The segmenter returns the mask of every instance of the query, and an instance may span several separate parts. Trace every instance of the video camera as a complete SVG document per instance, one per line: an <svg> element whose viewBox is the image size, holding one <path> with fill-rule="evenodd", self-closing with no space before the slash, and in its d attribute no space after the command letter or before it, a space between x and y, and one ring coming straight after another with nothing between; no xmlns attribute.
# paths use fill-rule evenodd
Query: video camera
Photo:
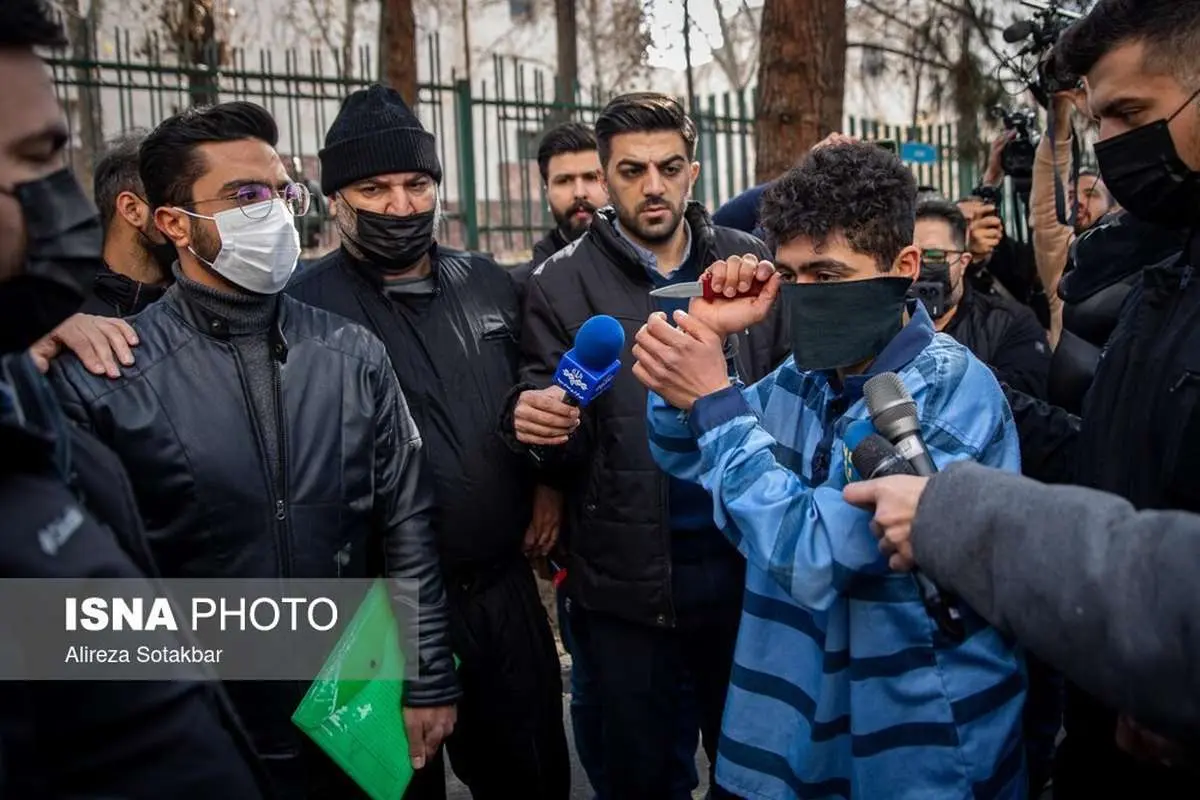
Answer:
<svg viewBox="0 0 1200 800"><path fill-rule="evenodd" d="M1067 27L1082 16L1079 12L1065 8L1066 0L1049 0L1045 3L1034 0L1020 0L1022 6L1035 10L1030 18L1017 21L1004 30L1003 37L1008 44L1027 42L1023 48L1015 54L1009 66L1034 95L1040 105L1049 109L1050 98L1055 94L1079 86L1079 77L1068 74L1055 57L1053 47ZM1022 65L1030 55L1034 58L1034 66L1030 68Z"/></svg>
<svg viewBox="0 0 1200 800"><path fill-rule="evenodd" d="M1036 149L1040 139L1037 114L1034 109L1025 107L1006 109L997 105L991 112L992 118L1001 120L1006 130L1013 131L1015 135L1005 146L1001 154L1001 162L1004 172L1013 179L1016 191L1021 194L1028 194L1032 183L1032 174L1036 156Z"/></svg>

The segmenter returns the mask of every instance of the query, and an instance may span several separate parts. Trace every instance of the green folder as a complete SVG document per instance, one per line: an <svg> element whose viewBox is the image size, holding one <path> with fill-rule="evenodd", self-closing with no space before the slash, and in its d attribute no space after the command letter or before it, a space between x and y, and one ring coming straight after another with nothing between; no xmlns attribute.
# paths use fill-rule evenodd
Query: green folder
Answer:
<svg viewBox="0 0 1200 800"><path fill-rule="evenodd" d="M400 800L414 775L401 707L403 663L396 623L386 586L378 580L368 593L325 664L294 713L291 720L302 730L374 800ZM344 674L359 677L369 675L383 676L368 680L340 678Z"/></svg>

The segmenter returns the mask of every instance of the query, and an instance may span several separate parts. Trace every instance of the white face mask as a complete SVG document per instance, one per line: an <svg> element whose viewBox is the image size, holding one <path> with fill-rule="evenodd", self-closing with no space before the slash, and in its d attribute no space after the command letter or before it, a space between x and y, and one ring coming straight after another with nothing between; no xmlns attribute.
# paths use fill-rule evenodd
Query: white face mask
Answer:
<svg viewBox="0 0 1200 800"><path fill-rule="evenodd" d="M213 263L203 259L189 246L193 255L227 280L248 291L260 294L276 294L283 290L295 269L301 250L298 230L294 223L294 217L282 199L275 198L253 205L221 211L212 216L199 215L180 209L191 216L214 220L221 242L221 248Z"/></svg>

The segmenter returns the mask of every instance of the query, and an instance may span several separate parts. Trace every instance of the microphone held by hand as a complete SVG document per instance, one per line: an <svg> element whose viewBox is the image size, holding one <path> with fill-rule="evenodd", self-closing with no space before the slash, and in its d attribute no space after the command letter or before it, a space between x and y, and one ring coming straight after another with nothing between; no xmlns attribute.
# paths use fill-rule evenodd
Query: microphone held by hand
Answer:
<svg viewBox="0 0 1200 800"><path fill-rule="evenodd" d="M864 387L864 395L876 430L893 445L903 458L911 464L917 475L924 477L932 476L937 471L922 438L916 403L897 374L888 372L876 376L867 381Z"/></svg>
<svg viewBox="0 0 1200 800"><path fill-rule="evenodd" d="M596 315L587 320L580 328L576 335L573 348L563 355L554 376L554 382L565 391L565 403L585 407L611 386L620 369L619 358L625 343L624 329L617 320L607 315Z"/></svg>
<svg viewBox="0 0 1200 800"><path fill-rule="evenodd" d="M937 470L922 438L916 403L897 374L889 372L872 377L864 386L864 395L875 427L882 436L866 437L853 452L852 460L857 471L872 478L901 475L933 476ZM927 612L942 632L955 641L961 641L966 635L961 613L950 596L946 595L926 576L915 569L913 574Z"/></svg>
<svg viewBox="0 0 1200 800"><path fill-rule="evenodd" d="M917 475L912 466L900 456L896 449L877 433L872 433L855 445L852 451L852 462L856 472L866 480L870 480L895 475Z"/></svg>

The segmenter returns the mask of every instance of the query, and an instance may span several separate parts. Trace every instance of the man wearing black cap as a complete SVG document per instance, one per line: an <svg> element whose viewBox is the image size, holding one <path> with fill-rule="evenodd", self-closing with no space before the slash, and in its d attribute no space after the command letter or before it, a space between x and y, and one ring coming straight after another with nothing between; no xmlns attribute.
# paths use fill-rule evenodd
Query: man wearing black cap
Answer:
<svg viewBox="0 0 1200 800"><path fill-rule="evenodd" d="M569 791L569 759L562 722L561 672L553 636L525 555L524 539L531 522L534 486L526 461L507 447L496 430L507 395L516 378L520 307L518 291L505 270L483 255L446 249L434 242L439 213L438 187L442 174L433 139L394 89L374 86L348 96L320 151L322 191L329 196L341 238L341 248L306 268L287 289L295 298L358 321L383 339L423 439L435 478L435 501L439 512L438 543L450 607L451 640L461 663L458 676L463 690L456 727L447 744L456 772L477 799L517 796L531 800L567 798ZM533 541L529 549L545 553L551 542Z"/></svg>

